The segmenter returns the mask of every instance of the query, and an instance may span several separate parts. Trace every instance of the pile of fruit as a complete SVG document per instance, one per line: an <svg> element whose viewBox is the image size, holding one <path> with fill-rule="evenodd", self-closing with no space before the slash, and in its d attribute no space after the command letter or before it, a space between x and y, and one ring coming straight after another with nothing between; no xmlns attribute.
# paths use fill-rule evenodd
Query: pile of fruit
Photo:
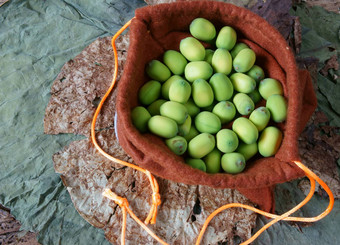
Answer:
<svg viewBox="0 0 340 245"><path fill-rule="evenodd" d="M175 50L167 50L163 55L162 60L151 60L144 69L151 80L147 82L139 89L138 98L141 105L132 109L131 116L132 122L141 133L150 132L165 139L165 143L174 154L183 156L186 163L195 168L211 173L225 172L235 174L243 171L246 165L246 161L258 154L264 157L273 156L278 150L282 140L282 132L274 124L285 121L287 113L287 102L283 94L283 89L280 82L272 78L265 78L265 74L262 68L255 64L256 58L255 52L243 42L237 42L237 33L231 26L225 26L217 32L215 27L209 20L202 18L196 18L190 25L189 29L192 36L182 39L179 45L179 52ZM265 106L256 106L262 100L265 100ZM214 49L204 47L204 43L210 44Z"/></svg>

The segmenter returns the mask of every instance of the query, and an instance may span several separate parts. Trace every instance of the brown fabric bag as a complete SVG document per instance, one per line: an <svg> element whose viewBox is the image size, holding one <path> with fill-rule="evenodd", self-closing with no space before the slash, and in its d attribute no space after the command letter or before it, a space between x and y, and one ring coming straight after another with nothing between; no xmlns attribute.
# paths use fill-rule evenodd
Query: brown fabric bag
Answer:
<svg viewBox="0 0 340 245"><path fill-rule="evenodd" d="M316 98L308 71L298 71L296 65L294 56L285 40L278 31L262 18L246 9L222 2L206 1L194 2L181 2L144 7L136 10L135 16L130 27L130 44L122 78L119 82L117 100L117 125L119 141L124 150L131 156L138 165L149 170L154 175L177 182L195 185L205 185L217 188L234 188L238 190L265 211L274 211L274 202L273 191L276 184L292 180L304 176L304 172L299 169L291 160L299 160L298 147L298 137L316 107ZM284 138L281 146L275 157L259 158L247 162L247 166L244 172L234 175L224 173L214 174L209 174L193 168L185 164L183 158L172 153L166 146L161 138L150 134L140 134L131 122L130 115L132 108L138 105L137 93L140 87L149 80L144 71L146 64L153 59L162 60L162 54L169 49L179 50L179 41L189 35L188 27L192 20L198 17L209 19L216 26L217 30L226 25L230 25L237 31L239 40L247 43L257 54L257 64L264 68L267 77L275 78L282 83L284 90L284 95L288 100L288 113L286 122L278 126L283 130Z"/></svg>

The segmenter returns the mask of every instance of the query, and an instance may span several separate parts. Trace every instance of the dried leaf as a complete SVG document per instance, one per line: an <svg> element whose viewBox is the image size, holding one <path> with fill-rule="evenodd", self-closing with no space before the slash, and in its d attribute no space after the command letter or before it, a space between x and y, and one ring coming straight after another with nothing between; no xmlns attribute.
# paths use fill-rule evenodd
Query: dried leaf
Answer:
<svg viewBox="0 0 340 245"><path fill-rule="evenodd" d="M287 40L292 29L293 22L294 18L289 14L292 4L292 0L269 0L265 1L259 1L252 7L249 9L251 10L259 15L265 19L279 31L283 36Z"/></svg>
<svg viewBox="0 0 340 245"><path fill-rule="evenodd" d="M0 7L4 4L10 0L0 0Z"/></svg>
<svg viewBox="0 0 340 245"><path fill-rule="evenodd" d="M107 37L98 39L89 46L79 55L65 64L53 84L51 90L52 95L46 110L44 121L44 132L47 134L69 133L80 134L89 136L91 120L97 105L108 88L112 79L113 62L112 53L112 49L110 44L111 38ZM103 128L112 127L115 107L114 101L110 98L103 108L104 116L100 117L97 124L99 128ZM119 56L119 65L121 68L126 58L126 51L129 40L128 36L120 36L117 40L117 48ZM119 80L122 70L119 70L118 78Z"/></svg>
<svg viewBox="0 0 340 245"><path fill-rule="evenodd" d="M331 69L337 70L339 69L339 65L337 57L337 55L333 55L330 59L325 62L325 66L320 70L320 72L323 76L327 76L328 74L328 70Z"/></svg>
<svg viewBox="0 0 340 245"><path fill-rule="evenodd" d="M340 198L340 180L338 172L337 160L340 156L340 141L339 128L333 126L325 125L325 114L319 111L312 116L309 124L302 133L299 139L299 149L301 157L304 163L324 181L329 186L333 193L335 198ZM323 194L320 188L319 193ZM306 192L305 188L301 188Z"/></svg>

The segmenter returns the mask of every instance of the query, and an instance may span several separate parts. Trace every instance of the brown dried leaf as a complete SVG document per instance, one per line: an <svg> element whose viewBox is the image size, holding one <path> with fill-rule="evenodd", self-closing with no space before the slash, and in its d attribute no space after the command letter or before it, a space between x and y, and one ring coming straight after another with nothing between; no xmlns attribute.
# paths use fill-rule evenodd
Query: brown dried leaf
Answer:
<svg viewBox="0 0 340 245"><path fill-rule="evenodd" d="M299 138L299 149L301 157L304 163L315 173L329 186L333 193L335 198L340 198L340 180L338 172L337 160L340 156L340 136L337 132L340 128L325 125L325 115L319 111L314 113L309 123ZM323 194L320 188L318 193ZM305 188L301 188L305 191Z"/></svg>
<svg viewBox="0 0 340 245"><path fill-rule="evenodd" d="M8 244L29 245L39 245L36 238L36 234L32 232L22 231L20 229L21 225L19 221L18 221L10 214L10 210L6 208L0 204L0 244Z"/></svg>
<svg viewBox="0 0 340 245"><path fill-rule="evenodd" d="M0 7L4 4L10 0L0 0Z"/></svg>
<svg viewBox="0 0 340 245"><path fill-rule="evenodd" d="M339 69L339 65L337 57L337 54L336 54L331 57L331 58L326 61L324 66L320 71L320 72L323 76L327 76L328 74L328 70L331 69L337 70Z"/></svg>
<svg viewBox="0 0 340 245"><path fill-rule="evenodd" d="M312 6L320 6L329 11L337 13L340 13L340 4L339 0L304 0L304 3L305 1L307 5ZM301 2L301 1L302 0L298 1Z"/></svg>
<svg viewBox="0 0 340 245"><path fill-rule="evenodd" d="M51 99L46 109L44 121L44 132L48 134L69 133L80 134L89 136L91 120L97 105L107 90L112 80L113 62L113 58L110 37L98 39L82 51L82 53L65 64L53 84L51 90ZM102 108L103 114L98 120L96 128L107 128L113 125L115 105L112 99L113 93ZM126 52L129 41L128 36L121 36L116 40L119 57L119 67L121 67L126 58ZM118 80L122 71L121 68L118 73Z"/></svg>

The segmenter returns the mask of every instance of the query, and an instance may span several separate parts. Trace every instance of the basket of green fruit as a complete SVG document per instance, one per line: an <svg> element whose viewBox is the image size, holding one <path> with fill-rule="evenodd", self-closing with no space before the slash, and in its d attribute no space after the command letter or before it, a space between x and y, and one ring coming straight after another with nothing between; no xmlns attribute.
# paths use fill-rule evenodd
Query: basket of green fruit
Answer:
<svg viewBox="0 0 340 245"><path fill-rule="evenodd" d="M297 142L299 134L316 107L316 100L308 72L297 70L294 57L285 40L276 29L259 16L246 9L225 3L209 1L164 4L138 9L130 27L130 45L123 75L119 82L117 101L117 129L119 141L125 151L134 159L135 163L159 177L186 184L207 185L216 188L236 188L267 211L273 208L272 188L275 184L285 182L303 176L303 172L291 162L299 159Z"/></svg>

